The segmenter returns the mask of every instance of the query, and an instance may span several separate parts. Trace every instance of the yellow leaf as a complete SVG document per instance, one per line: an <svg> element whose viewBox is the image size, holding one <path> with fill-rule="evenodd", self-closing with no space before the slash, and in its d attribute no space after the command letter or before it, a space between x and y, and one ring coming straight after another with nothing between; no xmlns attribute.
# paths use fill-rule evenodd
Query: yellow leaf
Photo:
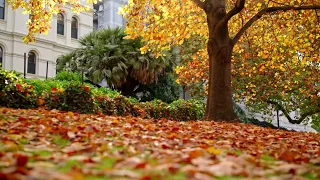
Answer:
<svg viewBox="0 0 320 180"><path fill-rule="evenodd" d="M222 153L222 150L221 149L217 149L214 147L210 147L206 149L208 153L218 155Z"/></svg>
<svg viewBox="0 0 320 180"><path fill-rule="evenodd" d="M72 117L74 116L74 113L69 111L68 114L71 118Z"/></svg>

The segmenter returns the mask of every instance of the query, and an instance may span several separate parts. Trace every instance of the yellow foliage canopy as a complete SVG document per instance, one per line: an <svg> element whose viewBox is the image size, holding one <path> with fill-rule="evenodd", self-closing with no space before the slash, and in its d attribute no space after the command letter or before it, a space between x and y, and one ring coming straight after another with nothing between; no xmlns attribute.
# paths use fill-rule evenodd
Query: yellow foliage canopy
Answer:
<svg viewBox="0 0 320 180"><path fill-rule="evenodd" d="M281 11L265 14L248 29L234 48L233 64L239 63L241 59L263 59L264 63L263 68L258 69L261 71L268 69L276 69L280 71L284 71L284 63L295 66L306 65L306 62L319 62L320 58L320 54L319 50L320 44L320 10L290 10L285 12ZM202 43L206 44L208 37L208 30L205 13L191 0L129 0L128 4L119 11L123 14L127 21L126 31L128 35L127 38L134 38L142 36L146 44L141 50L144 53L148 51L152 51L159 56L164 50L168 50L173 46L179 44L183 44L184 40L189 38L194 35L202 36L205 40ZM320 5L320 0L307 0L303 1L299 0L292 1L282 0L273 1L265 0L247 0L244 9L230 20L228 24L231 37L234 37L249 20L260 11L272 7L283 7L290 6L295 7ZM181 75L179 81L187 83L191 81L195 82L199 80L207 79L207 71L208 61L206 47L201 50L193 56L193 61L189 63L189 67L183 66L177 68L177 73ZM226 0L227 6L227 12L235 6L236 0ZM298 52L303 55L303 60L298 62ZM247 76L251 73L258 71L244 72ZM252 69L254 65L251 64L248 68ZM232 72L240 72L238 68Z"/></svg>
<svg viewBox="0 0 320 180"><path fill-rule="evenodd" d="M313 65L320 63L320 0L277 0L273 1L267 0L246 0L244 9L239 13L230 19L228 26L231 38L235 37L246 25L251 19L255 20L253 24L245 31L233 49L233 56L232 61L233 85L236 97L246 97L247 101L254 100L258 97L262 100L273 95L280 95L283 99L288 100L292 98L290 94L295 90L305 95L314 97L316 93L320 91L320 86L315 84L320 81L320 76L319 69ZM205 82L205 89L207 88L208 72L208 56L206 46L208 39L208 29L205 12L193 2L198 0L129 0L129 3L121 9L120 13L123 14L127 21L126 31L128 35L127 38L143 37L146 44L141 50L144 53L148 51L152 51L157 55L161 55L162 52L168 50L175 45L182 45L186 39L195 36L199 36L204 39L198 47L205 47L192 56L192 60L176 69L179 76L178 82L186 84L194 84L200 81ZM285 8L290 7L289 10L264 13L260 19L254 19L255 15L268 9L277 8ZM226 0L227 12L231 10L235 5L237 0ZM310 7L304 10L298 9L301 7Z"/></svg>

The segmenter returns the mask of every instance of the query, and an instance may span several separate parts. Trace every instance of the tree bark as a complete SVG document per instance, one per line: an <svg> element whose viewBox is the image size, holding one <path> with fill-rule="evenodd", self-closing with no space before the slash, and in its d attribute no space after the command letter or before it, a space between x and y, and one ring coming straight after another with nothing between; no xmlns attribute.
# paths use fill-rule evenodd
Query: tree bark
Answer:
<svg viewBox="0 0 320 180"><path fill-rule="evenodd" d="M204 5L204 9L207 15L207 20L209 31L209 40L207 45L209 58L209 86L208 93L207 106L205 115L204 119L209 120L231 122L240 122L239 119L235 113L233 107L232 97L231 78L231 61L233 45L232 39L230 38L227 24L228 20L225 20L226 13L225 4L225 0L207 0Z"/></svg>

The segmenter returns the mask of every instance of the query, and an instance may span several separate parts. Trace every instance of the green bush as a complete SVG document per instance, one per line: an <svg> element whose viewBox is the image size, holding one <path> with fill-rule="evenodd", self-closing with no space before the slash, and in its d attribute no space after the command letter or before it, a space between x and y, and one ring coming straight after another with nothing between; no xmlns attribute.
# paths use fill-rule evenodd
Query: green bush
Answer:
<svg viewBox="0 0 320 180"><path fill-rule="evenodd" d="M46 103L46 106L51 109L57 109L67 111L71 111L81 113L93 113L94 111L94 104L92 96L90 89L90 87L81 85L79 84L71 84L64 90L62 89L52 88L51 93L48 94L45 99Z"/></svg>
<svg viewBox="0 0 320 180"><path fill-rule="evenodd" d="M14 71L7 71L1 68L0 69L0 106L10 107L15 108L34 108L38 106L38 97L32 85L29 85L25 83L20 79L19 80L19 75Z"/></svg>
<svg viewBox="0 0 320 180"><path fill-rule="evenodd" d="M145 85L142 85L142 89L144 90L144 96L141 97L141 101L151 101L155 99L158 99L164 102L169 103L179 99L180 93L182 89L180 85L176 83L176 79L173 74L169 73L167 73L167 74L159 78L159 82Z"/></svg>
<svg viewBox="0 0 320 180"><path fill-rule="evenodd" d="M117 109L113 99L107 96L96 96L95 98L95 102L98 107L98 111L99 111L104 114L108 115L112 115L117 114Z"/></svg>
<svg viewBox="0 0 320 180"><path fill-rule="evenodd" d="M177 100L170 104L164 102L159 100L155 100L147 102L139 102L134 98L128 98L115 91L105 88L98 88L91 86L81 85L79 81L53 80L31 80L19 79L18 75L13 71L9 72L1 69L0 74L0 94L1 98L0 105L9 107L20 108L32 108L44 103L48 109L56 109L66 111L71 111L81 113L93 113L99 111L104 114L111 115L125 116L126 115L138 116L146 118L153 118L157 119L164 118L180 120L196 120L202 118L204 111L204 103L196 100L190 100L186 101L182 100ZM41 94L42 98L38 98Z"/></svg>
<svg viewBox="0 0 320 180"><path fill-rule="evenodd" d="M43 94L44 93L50 93L52 88L61 89L66 89L70 84L76 84L80 85L81 83L80 81L76 81L58 80L54 79L42 80L31 80L25 79L24 82L29 83L27 84L33 85L36 92L39 96ZM121 93L117 91L104 87L98 88L88 83L86 83L83 85L90 87L91 91L94 96L102 96L106 95L109 97L114 97L120 95L121 95Z"/></svg>
<svg viewBox="0 0 320 180"><path fill-rule="evenodd" d="M60 81L72 81L81 82L81 78L82 79L80 74L78 73L67 71L62 71L57 73L55 78L53 79Z"/></svg>
<svg viewBox="0 0 320 180"><path fill-rule="evenodd" d="M90 86L92 94L95 96L107 96L111 98L115 97L116 96L120 96L121 94L121 93L115 90L112 90L108 88L104 87L102 87L98 88L88 84L85 84L89 86Z"/></svg>
<svg viewBox="0 0 320 180"><path fill-rule="evenodd" d="M318 132L320 132L320 114L315 114L313 115L312 116L311 127L317 131Z"/></svg>
<svg viewBox="0 0 320 180"><path fill-rule="evenodd" d="M152 118L157 119L166 118L174 120L186 121L191 120L197 120L201 119L204 114L205 105L202 101L196 100L179 100L172 103L168 104L159 100L155 100L146 102L139 102L133 98L129 98L120 95L113 98L106 96L95 97L96 104L99 108L100 112L107 115L115 115L122 116L126 115L139 116L145 118Z"/></svg>
<svg viewBox="0 0 320 180"><path fill-rule="evenodd" d="M114 103L116 107L116 115L120 115L121 116L125 115L129 115L133 107L133 103L129 101L130 100L126 97L121 95L119 96L115 96L113 99Z"/></svg>
<svg viewBox="0 0 320 180"><path fill-rule="evenodd" d="M54 80L51 79L47 80L23 80L27 83L33 85L35 90L38 95L42 95L44 93L50 93L52 89L52 88L61 89L66 89L69 85L71 83L75 84L79 84L80 86L80 82L71 81L66 81Z"/></svg>
<svg viewBox="0 0 320 180"><path fill-rule="evenodd" d="M83 86L78 84L74 84L69 86L65 89L66 102L65 102L68 108L66 109L69 111L73 111L81 113L93 113L94 107L92 95L89 87L87 86Z"/></svg>
<svg viewBox="0 0 320 180"><path fill-rule="evenodd" d="M199 100L192 99L190 100L184 100L180 99L171 103L169 108L170 112L170 118L173 119L184 121L193 120L197 120L202 118L204 114L205 110L205 104L203 101Z"/></svg>
<svg viewBox="0 0 320 180"><path fill-rule="evenodd" d="M142 102L139 105L139 106L143 111L145 113L141 115L148 118L154 118L156 119L165 118L169 117L170 113L169 110L169 106L168 104L163 102L159 100L152 100L154 101Z"/></svg>
<svg viewBox="0 0 320 180"><path fill-rule="evenodd" d="M66 98L64 90L60 89L58 92L57 88L52 88L51 92L47 94L46 92L44 98L45 104L47 108L52 109L66 110L68 108L65 102L66 102Z"/></svg>
<svg viewBox="0 0 320 180"><path fill-rule="evenodd" d="M107 115L117 115L121 116L128 115L139 116L140 114L140 109L138 105L139 103L136 99L132 98L128 98L124 96L120 95L114 96L116 97L111 98L107 96L99 96L95 97L95 101L97 106L98 106L99 111Z"/></svg>

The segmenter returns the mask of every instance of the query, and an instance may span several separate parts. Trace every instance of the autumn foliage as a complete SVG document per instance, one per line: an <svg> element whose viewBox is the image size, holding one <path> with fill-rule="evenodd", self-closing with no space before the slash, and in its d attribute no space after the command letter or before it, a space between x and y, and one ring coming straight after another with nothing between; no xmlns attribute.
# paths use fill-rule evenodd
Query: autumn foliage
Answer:
<svg viewBox="0 0 320 180"><path fill-rule="evenodd" d="M228 23L226 28L216 31L227 35L225 39L230 39L233 45L229 47L228 51L232 50L232 69L234 94L237 100L243 101L250 107L255 107L259 111L268 111L272 109L283 109L286 113L302 108L301 118L288 120L295 123L299 123L318 112L319 96L318 98L319 87L316 83L319 79L319 69L315 67L319 64L319 16L320 2L316 0L296 1L279 0L275 1L261 0L219 0L215 1L187 0L173 0L169 2L164 0L139 1L129 0L127 5L119 11L127 20L126 32L130 35L126 38L135 38L140 37L144 38L145 46L140 50L144 53L151 51L158 56L177 45L183 45L188 39L199 36L201 40L199 46L200 50L192 56L192 61L177 68L181 83L193 84L202 81L206 92L208 82L215 77L216 85L219 78L209 75L208 70L209 66L207 48L211 47L212 52L217 51L226 45L221 44L216 47L206 46L209 40L217 39L214 34L209 35L209 31L215 32L215 26L207 23L207 17L219 19L216 15L211 16L209 12L217 10L212 7L219 7L223 9L223 21ZM66 3L75 11L89 10L88 6L81 5L80 1L42 1L38 0L32 1L8 0L13 9L22 8L24 12L33 15L33 21L28 22L29 33L24 40L29 43L35 40L35 34L44 33L50 28L50 22L53 15L63 10ZM231 110L231 92L215 98L213 104L220 104ZM228 98L228 105L220 102L225 102L226 95ZM222 91L230 90L229 86ZM88 0L89 4L96 1ZM207 99L212 99L210 93ZM229 71L227 79L229 84ZM214 107L209 109L219 110Z"/></svg>
<svg viewBox="0 0 320 180"><path fill-rule="evenodd" d="M115 179L119 178L132 179L195 179L199 180L217 178L230 178L234 177L247 178L267 178L292 179L311 178L316 179L320 178L319 172L320 154L319 134L312 133L290 132L259 127L243 124L236 124L201 121L180 122L163 119L156 121L149 119L143 119L135 117L122 117L99 115L92 115L41 109L35 110L24 110L0 108L0 179L48 179L89 179L106 178Z"/></svg>
<svg viewBox="0 0 320 180"><path fill-rule="evenodd" d="M128 38L135 38L141 35L147 44L141 50L145 52L152 51L158 55L176 45L180 45L184 49L186 40L195 37L202 40L198 46L202 48L192 55L191 59L185 59L186 63L175 69L180 76L179 82L191 85L202 84L210 99L210 92L218 91L218 87L224 85L216 83L222 78L209 73L209 66L217 71L212 64L216 56L208 54L207 49L212 52L219 51L220 47L232 47L231 65L233 94L238 101L242 101L259 112L268 112L272 109L282 109L285 114L300 108L302 116L295 119L288 118L291 123L300 123L319 111L319 83L320 75L318 66L320 57L319 50L319 31L320 27L319 16L320 2L312 0L302 1L290 1L280 0L276 1L260 0L227 0L213 1L207 0L203 2L199 0L179 0L167 2L163 1L143 1L129 1L128 5L123 8L121 12L127 20L127 28ZM219 28L213 24L217 21L224 24L227 20L227 28ZM218 6L222 11L220 20L217 14L211 14L211 11L215 11ZM208 90L212 78L212 87L216 90ZM215 97L216 102L222 97ZM231 46L227 43L231 38Z"/></svg>

